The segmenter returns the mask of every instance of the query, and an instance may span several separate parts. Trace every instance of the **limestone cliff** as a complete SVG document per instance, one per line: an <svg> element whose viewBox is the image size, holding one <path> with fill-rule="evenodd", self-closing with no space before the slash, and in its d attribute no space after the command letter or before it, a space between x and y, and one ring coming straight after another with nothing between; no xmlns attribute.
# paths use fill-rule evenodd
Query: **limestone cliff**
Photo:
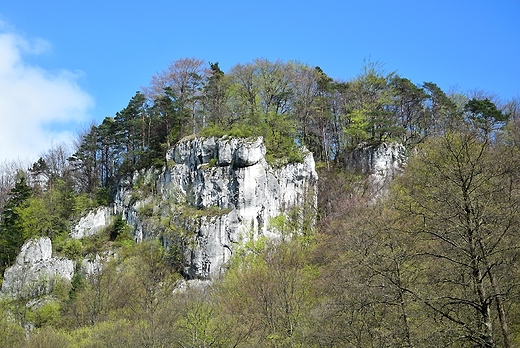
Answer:
<svg viewBox="0 0 520 348"><path fill-rule="evenodd" d="M316 207L316 188L317 178L312 153L305 153L302 163L287 164L276 168L268 164L265 158L265 147L262 139L212 138L185 138L167 153L167 166L160 172L144 172L135 175L133 179L122 183L116 197L116 209L135 229L135 240L160 237L166 245L176 243L181 245L184 274L187 278L210 279L218 276L238 245L251 238L262 236L276 239L278 232L269 228L269 222L272 218L288 212L295 208Z"/></svg>
<svg viewBox="0 0 520 348"><path fill-rule="evenodd" d="M111 223L115 214L120 214L133 228L133 235L136 240L159 238L165 246L179 249L185 277L189 279L214 279L222 273L234 252L248 240L264 236L268 238L280 238L280 232L269 225L272 218L300 209L315 212L317 208L316 184L318 179L312 154L305 152L302 162L273 166L266 161L263 139L211 138L194 138L183 140L167 152L167 165L161 170L151 169L134 174L132 178L120 182L113 206L99 208L86 214L71 230L70 237L78 239L88 237L101 231ZM50 292L58 279L71 280L75 268L74 261L53 256L51 242L48 237L26 241L16 260L16 264L6 270L2 287L3 294L21 297L39 296ZM370 189L377 198L385 193L391 180L402 171L406 158L405 148L398 144L383 144L379 146L360 146L345 158L347 168L368 175ZM85 275L96 274L103 266L103 261L113 256L89 255L90 259L80 260L79 268Z"/></svg>

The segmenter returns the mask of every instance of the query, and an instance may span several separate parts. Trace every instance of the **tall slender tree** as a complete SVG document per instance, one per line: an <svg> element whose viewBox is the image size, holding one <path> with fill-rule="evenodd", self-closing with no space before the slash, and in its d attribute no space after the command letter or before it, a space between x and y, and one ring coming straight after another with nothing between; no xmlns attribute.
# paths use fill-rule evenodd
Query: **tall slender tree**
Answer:
<svg viewBox="0 0 520 348"><path fill-rule="evenodd" d="M227 105L229 82L227 77L224 72L220 69L218 61L215 63L210 63L210 71L204 84L203 95L204 120L202 124L206 125L207 123L212 124L221 125L225 127L229 126L231 121L228 114Z"/></svg>
<svg viewBox="0 0 520 348"><path fill-rule="evenodd" d="M19 177L14 187L10 192L8 201L1 215L0 226L0 274L3 274L4 270L14 262L15 258L23 244L24 240L19 209L23 207L32 194L32 189L27 183L25 172L20 172Z"/></svg>

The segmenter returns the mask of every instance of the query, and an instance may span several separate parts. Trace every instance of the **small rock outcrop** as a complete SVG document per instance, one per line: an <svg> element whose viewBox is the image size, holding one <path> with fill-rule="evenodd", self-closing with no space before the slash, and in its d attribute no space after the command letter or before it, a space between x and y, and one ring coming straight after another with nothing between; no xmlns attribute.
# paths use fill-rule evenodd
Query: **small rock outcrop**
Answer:
<svg viewBox="0 0 520 348"><path fill-rule="evenodd" d="M8 296L23 297L34 297L50 293L58 280L71 281L74 271L74 266L73 261L65 258L53 257L51 240L47 237L43 237L36 239L32 239L25 242L18 256L14 265L6 269L1 291Z"/></svg>
<svg viewBox="0 0 520 348"><path fill-rule="evenodd" d="M375 198L385 196L388 192L390 182L398 175L403 172L407 158L406 149L402 144L396 143L383 143L378 145L373 145L361 144L346 156L345 161L346 167L354 171L359 172L368 176L368 188L371 195Z"/></svg>
<svg viewBox="0 0 520 348"><path fill-rule="evenodd" d="M96 234L106 227L110 223L110 219L113 213L109 207L100 207L90 212L79 220L75 225L73 229L70 234L69 234L71 238L78 239L91 236Z"/></svg>
<svg viewBox="0 0 520 348"><path fill-rule="evenodd" d="M211 137L184 139L167 152L167 167L160 173L142 173L131 181L123 182L115 199L117 209L128 223L135 227L135 239L156 238L160 229L176 229L177 241L163 237L165 243L179 243L179 235L181 240L184 275L189 279L213 279L221 273L237 247L248 240L264 236L271 238L279 237L278 232L269 227L270 220L295 208L302 209L308 207L315 211L317 199L316 194L317 175L312 153L305 153L302 162L275 167L268 164L265 157L266 150L262 138L247 139ZM136 187L147 187L144 194L135 201ZM163 224L157 228L157 221Z"/></svg>

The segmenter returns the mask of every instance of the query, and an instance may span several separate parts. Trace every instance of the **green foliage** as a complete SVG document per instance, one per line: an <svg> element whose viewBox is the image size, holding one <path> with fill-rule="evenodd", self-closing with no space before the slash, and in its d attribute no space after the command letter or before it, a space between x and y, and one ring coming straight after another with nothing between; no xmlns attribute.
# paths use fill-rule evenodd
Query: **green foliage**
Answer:
<svg viewBox="0 0 520 348"><path fill-rule="evenodd" d="M349 127L344 129L345 133L357 141L354 142L359 142L368 140L370 136L369 137L370 124L365 114L362 110L353 110L350 115L350 120Z"/></svg>
<svg viewBox="0 0 520 348"><path fill-rule="evenodd" d="M71 280L70 288L68 294L69 300L73 301L76 300L77 293L81 291L85 285L86 281L85 277L77 266L74 274Z"/></svg>
<svg viewBox="0 0 520 348"><path fill-rule="evenodd" d="M109 231L109 237L110 241L121 241L127 239L130 235L130 227L122 217L121 215L116 215L113 220L112 224L108 227Z"/></svg>
<svg viewBox="0 0 520 348"><path fill-rule="evenodd" d="M202 129L199 133L200 136L207 137L222 137L226 136L240 138L247 138L255 136L254 128L245 124L239 123L235 123L228 128L221 125L213 124L206 127Z"/></svg>
<svg viewBox="0 0 520 348"><path fill-rule="evenodd" d="M217 165L217 161L219 161L215 158L211 158L209 162L206 164L201 165L201 169L208 169L213 168Z"/></svg>
<svg viewBox="0 0 520 348"><path fill-rule="evenodd" d="M81 241L76 239L70 238L66 238L61 248L61 253L66 257L72 260L76 260L78 259L82 256L83 246Z"/></svg>
<svg viewBox="0 0 520 348"><path fill-rule="evenodd" d="M81 241L83 247L82 250L82 255L85 256L89 254L95 254L103 251L107 251L111 245L110 244L110 234L111 228L110 230L110 226L107 230L101 231L93 235L83 238Z"/></svg>
<svg viewBox="0 0 520 348"><path fill-rule="evenodd" d="M73 340L69 333L62 330L58 330L50 326L46 326L33 332L32 332L25 346L23 347L32 348L61 348L78 347L75 345L73 345Z"/></svg>
<svg viewBox="0 0 520 348"><path fill-rule="evenodd" d="M497 108L495 104L488 99L480 100L474 99L470 99L467 103L464 108L465 112L469 112L469 117L471 121L475 124L476 128L481 129L486 135L492 132L499 124L503 124L508 119L508 115L505 114Z"/></svg>
<svg viewBox="0 0 520 348"><path fill-rule="evenodd" d="M22 230L22 235L24 240L28 239L35 236L52 236L54 232L54 222L60 217L53 215L49 208L51 208L44 199L37 197L33 197L28 200L26 206L17 209L17 212L20 217L20 226ZM61 223L62 219L58 222Z"/></svg>
<svg viewBox="0 0 520 348"><path fill-rule="evenodd" d="M75 198L73 208L72 207L73 214L73 218L77 219L78 218L86 211L89 209L93 208L98 205L103 205L105 204L100 204L89 197L89 195L85 193L79 193Z"/></svg>
<svg viewBox="0 0 520 348"><path fill-rule="evenodd" d="M284 116L270 113L267 117L266 123L251 125L246 123L236 122L230 128L226 128L220 125L211 125L202 129L200 135L206 137L221 137L225 136L243 138L248 138L262 136L267 150L266 157L269 163L281 165L288 163L301 163L304 159L301 151L295 143L295 128L291 121Z"/></svg>
<svg viewBox="0 0 520 348"><path fill-rule="evenodd" d="M54 301L50 302L47 302L39 307L28 312L26 316L27 320L31 322L38 328L43 326L47 326L51 325L56 326L60 324L61 318L61 307L59 303Z"/></svg>
<svg viewBox="0 0 520 348"><path fill-rule="evenodd" d="M262 127L262 134L264 137L264 142L267 151L266 156L267 161L271 163L275 163L280 160L283 162L290 163L301 163L303 160L303 156L300 148L296 145L295 140L296 133L294 121L285 115L270 113L267 117L267 127Z"/></svg>
<svg viewBox="0 0 520 348"><path fill-rule="evenodd" d="M8 300L0 297L0 341L4 347L21 347L24 341L25 337L25 331L23 327L19 324L13 314L12 310L12 303Z"/></svg>
<svg viewBox="0 0 520 348"><path fill-rule="evenodd" d="M491 144L487 138L481 138L473 129L467 131L447 134L433 142L427 142L409 164L406 175L398 182L397 206L404 219L408 219L410 227L417 239L416 252L421 256L418 261L429 265L430 272L423 271L430 281L420 290L413 291L416 297L423 299L433 312L451 323L451 330L468 336L467 341L480 341L485 346L492 346L503 339L505 346L511 346L505 310L512 298L502 296L502 288L510 288L509 276L501 272L513 266L520 253L517 247L519 240L515 221L520 217L516 184L511 186L517 175L510 159L511 153L500 146ZM461 277L469 281L458 282ZM432 296L431 291L435 288L436 295Z"/></svg>
<svg viewBox="0 0 520 348"><path fill-rule="evenodd" d="M227 271L222 282L216 287L219 301L220 320L234 329L228 333L230 342L240 342L240 346L246 346L259 341L261 346L296 346L305 345L305 332L308 324L307 320L312 299L310 285L316 273L305 266L305 260L310 250L300 244L297 239L279 243L262 243L253 247L256 252L249 252L246 258L234 259L232 267Z"/></svg>
<svg viewBox="0 0 520 348"><path fill-rule="evenodd" d="M27 184L25 176L22 174L9 194L9 199L1 214L0 227L0 273L2 274L6 267L10 266L15 260L16 256L23 244L24 240L24 227L22 226L23 220L20 215L20 211L27 206L28 201L32 195L32 190Z"/></svg>
<svg viewBox="0 0 520 348"><path fill-rule="evenodd" d="M112 203L112 199L110 191L110 188L106 187L102 188L98 188L95 193L95 200L98 206L106 206Z"/></svg>
<svg viewBox="0 0 520 348"><path fill-rule="evenodd" d="M92 205L92 201L84 194L77 194L72 191L69 185L59 179L55 179L53 186L44 192L40 192L25 199L23 203L9 209L10 213L17 217L15 227L10 228L14 232L14 228L16 229L20 239L18 249L24 241L30 238L40 236L49 236L53 242L54 249L59 252L65 249L64 253L71 256L78 255L78 248L73 245L67 239L70 228L70 223L80 217L84 210ZM6 222L11 221L7 218Z"/></svg>
<svg viewBox="0 0 520 348"><path fill-rule="evenodd" d="M268 224L268 229L280 235L285 241L296 237L300 243L308 243L313 237L315 232L314 223L316 217L314 213L306 209L307 207L297 207L284 214L271 218Z"/></svg>
<svg viewBox="0 0 520 348"><path fill-rule="evenodd" d="M176 323L179 332L178 335L184 343L192 346L206 346L211 345L211 343L219 340L219 324L214 314L215 306L201 293L199 293L200 298L192 298L181 317Z"/></svg>
<svg viewBox="0 0 520 348"><path fill-rule="evenodd" d="M147 203L139 206L138 211L141 216L144 216L151 217L154 215L154 211L155 205L152 203Z"/></svg>

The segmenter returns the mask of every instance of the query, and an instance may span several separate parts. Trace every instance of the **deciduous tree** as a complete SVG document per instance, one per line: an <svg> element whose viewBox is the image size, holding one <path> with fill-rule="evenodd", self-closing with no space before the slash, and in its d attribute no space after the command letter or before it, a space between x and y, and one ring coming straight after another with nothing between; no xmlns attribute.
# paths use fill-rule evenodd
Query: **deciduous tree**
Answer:
<svg viewBox="0 0 520 348"><path fill-rule="evenodd" d="M405 219L413 219L416 224L409 230L421 238L417 242L417 252L425 266L424 270L428 284L422 289L414 292L414 296L425 304L439 320L449 322L453 331L453 337L480 347L511 346L508 315L507 311L512 301L515 287L508 275L508 269L517 267L516 263L520 255L519 242L519 190L516 171L508 162L509 155L503 156L499 146L494 146L485 138L479 138L475 132L469 131L462 133L448 133L440 138L428 142L409 163L405 175L399 180L398 193L398 206Z"/></svg>

